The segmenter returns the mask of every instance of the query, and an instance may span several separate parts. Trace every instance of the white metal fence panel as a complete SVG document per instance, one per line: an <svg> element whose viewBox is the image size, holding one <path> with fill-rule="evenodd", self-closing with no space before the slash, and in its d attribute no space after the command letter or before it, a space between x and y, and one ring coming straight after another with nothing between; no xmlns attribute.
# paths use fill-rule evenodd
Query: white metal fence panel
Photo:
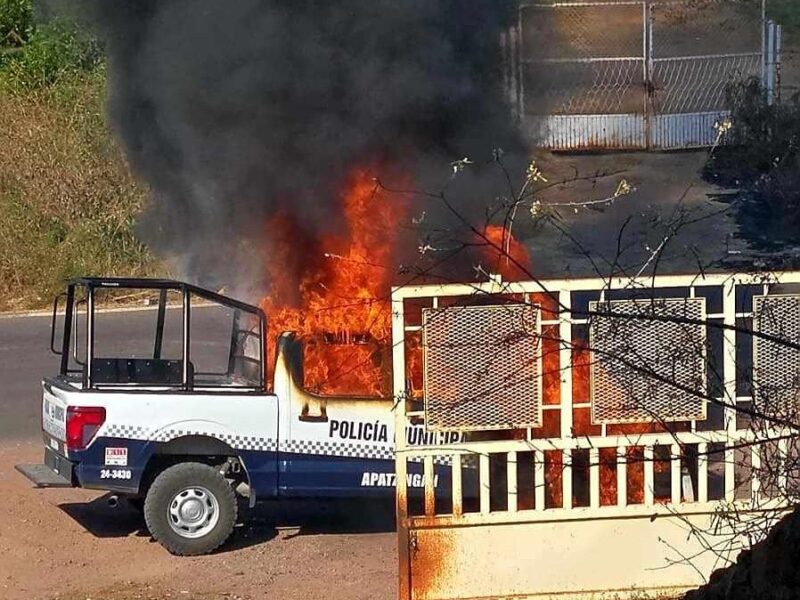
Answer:
<svg viewBox="0 0 800 600"><path fill-rule="evenodd" d="M770 339L754 338L754 378L757 385L756 406L763 411L769 411L791 421L800 413L800 365L797 348L800 343L800 296L796 295L776 295L754 297L754 330L767 335ZM785 340L789 341L796 346L786 345Z"/></svg>
<svg viewBox="0 0 800 600"><path fill-rule="evenodd" d="M651 149L656 150L699 148L713 146L718 140L722 141L718 129L719 124L724 121L727 114L724 110L717 112L706 112L675 114L656 114L649 119L650 125L649 132Z"/></svg>
<svg viewBox="0 0 800 600"><path fill-rule="evenodd" d="M664 276L653 279L599 279L431 285L396 289L393 293L393 374L396 403L396 465L400 599L425 599L575 597L598 592L625 597L649 592L666 595L701 583L713 570L732 560L800 498L800 451L785 420L797 422L793 412L781 409L800 395L800 272ZM526 392L529 404L542 412L538 425L476 430L481 416L467 418L457 434L445 433L423 445L410 445L406 432L448 417L445 406L433 407L415 369L422 369L424 313L437 314L438 306L505 310L509 304L537 309L537 327L511 327L509 331L530 331L540 363L527 357L517 365L540 380L540 387ZM615 337L629 342L604 348L617 356L628 356L639 377L619 372L618 379L633 379L632 389L650 410L632 417L612 408L591 384L591 371L605 350L592 331L594 326L611 330L608 307L646 306L648 302L663 306L631 330L630 313L617 323ZM665 378L694 393L674 398L660 386ZM461 388L450 400L472 397L475 390L454 380ZM440 385L460 373L443 364ZM659 351L670 346L687 350L684 358ZM613 397L618 391L612 387L601 391ZM651 389L642 383L649 380L659 383ZM445 359L457 366L462 357ZM770 405L778 414L761 409Z"/></svg>
<svg viewBox="0 0 800 600"><path fill-rule="evenodd" d="M618 115L608 114L606 115L552 115L527 119L523 124L523 134L539 143L543 147L556 150L625 149L643 149L647 134L646 124L641 115L633 114Z"/></svg>
<svg viewBox="0 0 800 600"><path fill-rule="evenodd" d="M591 367L591 398L593 422L598 424L639 423L654 420L665 422L670 421L705 420L706 362L705 300L700 298L690 299L620 300L590 304L590 310L597 313L590 326L590 346L595 354Z"/></svg>
<svg viewBox="0 0 800 600"><path fill-rule="evenodd" d="M541 426L538 317L536 307L522 305L431 308L424 310L422 330L426 428L435 431L465 431L536 427Z"/></svg>

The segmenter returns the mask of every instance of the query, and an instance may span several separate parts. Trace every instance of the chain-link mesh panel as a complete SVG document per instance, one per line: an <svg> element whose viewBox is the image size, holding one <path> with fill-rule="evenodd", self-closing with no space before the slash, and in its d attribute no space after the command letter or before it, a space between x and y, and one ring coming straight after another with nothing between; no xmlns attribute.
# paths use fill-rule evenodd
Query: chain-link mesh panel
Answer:
<svg viewBox="0 0 800 600"><path fill-rule="evenodd" d="M761 54L751 54L742 56L662 59L653 61L652 84L653 90L652 103L655 113L662 114L691 113L713 111L722 111L727 110L726 91L731 84L760 74L761 66Z"/></svg>
<svg viewBox="0 0 800 600"><path fill-rule="evenodd" d="M643 56L644 14L642 4L616 5L612 3L595 3L586 5L522 6L520 16L522 35L522 60L559 60L629 58Z"/></svg>
<svg viewBox="0 0 800 600"><path fill-rule="evenodd" d="M529 114L629 114L642 113L644 109L644 60L610 60L586 62L562 62L546 64L523 64L523 74L525 85L524 110Z"/></svg>
<svg viewBox="0 0 800 600"><path fill-rule="evenodd" d="M540 348L538 308L524 305L454 307L423 310L423 364L425 399L425 421L428 430L455 431L506 429L536 427L541 425L541 400Z"/></svg>
<svg viewBox="0 0 800 600"><path fill-rule="evenodd" d="M595 423L617 423L688 420L704 420L706 380L706 361L705 303L705 299L658 299L654 300L618 300L590 304L590 310L598 315L592 317L590 328L590 343L593 353L591 372L592 417Z"/></svg>
<svg viewBox="0 0 800 600"><path fill-rule="evenodd" d="M729 85L761 74L761 51L762 41L760 8L757 2L745 3L716 0L692 0L683 2L654 3L651 7L652 45L651 49L652 65L650 76L652 95L652 108L655 114L679 114L728 110L725 94Z"/></svg>
<svg viewBox="0 0 800 600"><path fill-rule="evenodd" d="M760 53L762 48L760 2L733 2L729 0L687 0L682 2L671 1L651 4L652 58L702 57L712 55L726 55L748 53Z"/></svg>
<svg viewBox="0 0 800 600"><path fill-rule="evenodd" d="M800 351L796 348L800 341L800 296L794 295L776 295L754 297L754 330L770 339L755 335L753 339L754 351L754 395L756 411L783 420L796 423L800 406Z"/></svg>
<svg viewBox="0 0 800 600"><path fill-rule="evenodd" d="M644 13L642 4L593 3L584 5L525 6L521 8L521 69L525 113L538 115L617 114L635 114L644 112ZM597 25L608 21L618 24L612 28Z"/></svg>

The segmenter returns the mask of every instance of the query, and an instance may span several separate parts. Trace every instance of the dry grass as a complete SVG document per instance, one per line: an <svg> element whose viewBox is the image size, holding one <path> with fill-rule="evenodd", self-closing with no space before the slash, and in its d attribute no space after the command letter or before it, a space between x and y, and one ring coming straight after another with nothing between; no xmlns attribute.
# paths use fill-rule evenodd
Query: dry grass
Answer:
<svg viewBox="0 0 800 600"><path fill-rule="evenodd" d="M0 310L37 307L47 304L68 277L76 275L147 275L156 273L161 268L134 234L134 221L146 198L146 189L134 180L105 122L104 105L105 70L101 67L60 80L52 85L20 93L0 90L0 129L3 133L0 143Z"/></svg>

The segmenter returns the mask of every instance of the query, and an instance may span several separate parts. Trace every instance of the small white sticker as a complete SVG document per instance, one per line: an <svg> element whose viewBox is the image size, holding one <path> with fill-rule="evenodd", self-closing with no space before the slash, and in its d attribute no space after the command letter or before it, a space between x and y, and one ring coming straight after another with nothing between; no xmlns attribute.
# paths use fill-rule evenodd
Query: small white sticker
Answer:
<svg viewBox="0 0 800 600"><path fill-rule="evenodd" d="M128 449L123 447L124 448L107 447L105 450L105 465L110 466L128 466Z"/></svg>
<svg viewBox="0 0 800 600"><path fill-rule="evenodd" d="M57 441L55 439L51 438L50 441L50 446L56 451L60 450L59 449L59 445Z"/></svg>

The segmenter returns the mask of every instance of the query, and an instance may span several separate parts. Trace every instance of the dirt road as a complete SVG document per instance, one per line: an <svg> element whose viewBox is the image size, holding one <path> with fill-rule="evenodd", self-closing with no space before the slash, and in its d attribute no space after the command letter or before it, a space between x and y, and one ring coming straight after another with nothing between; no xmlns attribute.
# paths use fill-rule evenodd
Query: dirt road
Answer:
<svg viewBox="0 0 800 600"><path fill-rule="evenodd" d="M7 600L98 600L229 599L254 600L272 598L287 600L393 599L396 593L396 553L390 506L319 503L259 506L223 549L214 555L194 558L172 558L144 532L142 518L125 504L112 510L101 493L82 490L35 490L12 467L19 462L38 462L41 451L40 441L0 442L0 598Z"/></svg>

